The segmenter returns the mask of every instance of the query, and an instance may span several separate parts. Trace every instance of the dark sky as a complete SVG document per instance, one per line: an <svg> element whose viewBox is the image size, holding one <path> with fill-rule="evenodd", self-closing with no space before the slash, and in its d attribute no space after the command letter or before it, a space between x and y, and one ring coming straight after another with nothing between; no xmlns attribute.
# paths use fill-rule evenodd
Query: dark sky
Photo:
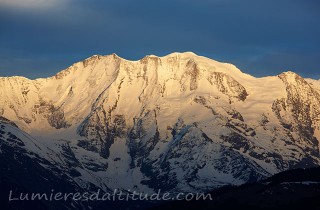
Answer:
<svg viewBox="0 0 320 210"><path fill-rule="evenodd" d="M148 54L153 54L161 56L174 52L192 51L198 54L220 61L233 63L244 72L257 76L275 75L288 70L294 71L305 77L320 78L320 2L316 0L163 0L156 1L146 0L0 0L0 76L22 75L30 78L45 77L50 76L76 62L84 59L94 54L110 54L114 52L124 58L131 60L137 60Z"/></svg>

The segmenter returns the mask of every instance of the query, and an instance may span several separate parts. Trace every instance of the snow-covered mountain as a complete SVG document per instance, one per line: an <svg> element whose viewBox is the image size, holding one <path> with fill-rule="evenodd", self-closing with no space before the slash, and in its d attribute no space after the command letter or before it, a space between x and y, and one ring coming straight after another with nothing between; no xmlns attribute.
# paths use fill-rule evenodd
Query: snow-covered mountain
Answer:
<svg viewBox="0 0 320 210"><path fill-rule="evenodd" d="M76 63L53 77L31 80L21 77L0 77L0 155L3 160L18 153L38 166L33 168L45 176L58 177L63 176L65 182L82 189L100 189L106 191L117 188L126 189L134 189L140 192L153 192L159 189L171 192L191 192L211 190L221 186L256 181L287 169L312 167L320 164L319 148L320 132L320 81L305 79L292 72L285 72L276 76L256 78L242 72L233 65L219 62L187 52L185 53L174 53L161 57L151 55L137 61L126 60L114 54L106 56L95 55L83 61ZM9 177L13 169L18 170L14 165L21 164L20 168L27 167L17 157L1 163Z"/></svg>

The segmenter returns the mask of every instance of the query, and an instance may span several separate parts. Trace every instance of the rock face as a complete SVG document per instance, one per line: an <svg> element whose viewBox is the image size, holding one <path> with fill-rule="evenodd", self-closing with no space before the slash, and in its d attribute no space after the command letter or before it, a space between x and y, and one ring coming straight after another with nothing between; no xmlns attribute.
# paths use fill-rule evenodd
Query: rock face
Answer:
<svg viewBox="0 0 320 210"><path fill-rule="evenodd" d="M31 137L10 123L6 123L0 122L0 137L1 141L0 148L0 167L1 171L0 180L0 186L1 204L5 204L4 208L7 209L26 208L29 206L36 209L49 209L54 207L61 209L66 209L68 205L75 209L89 208L87 204L75 201L53 201L54 205L47 200L22 203L22 201L18 202L8 202L8 198L9 192L14 193L13 198L19 198L19 193L32 193L30 192L45 193L49 196L53 189L56 192L74 192L72 191L84 192L87 190L76 181L79 172L74 169L77 165L73 163L71 164L65 161L60 163L53 159L54 156L59 157L63 154L58 151L53 151L37 142ZM95 185L89 184L87 189L98 189ZM63 155L64 160L68 160L67 154ZM1 201L5 198L6 202Z"/></svg>
<svg viewBox="0 0 320 210"><path fill-rule="evenodd" d="M160 190L172 192L191 192L211 190L226 185L257 181L281 171L294 168L303 168L319 165L320 111L320 82L313 80L306 80L292 72L286 72L274 77L256 78L243 73L231 64L220 63L191 53L175 53L162 57L148 56L138 61L129 61L121 58L114 54L107 56L94 56L76 64L50 78L33 80L18 77L0 78L0 124L6 134L1 136L1 142L16 142L9 144L0 144L0 154L6 156L13 152L12 147L19 147L22 153L40 163L44 162L49 167L33 169L55 174L57 170L65 176L67 181L84 189L100 189L104 191L117 188L148 192ZM13 135L20 134L21 138L8 138L7 130ZM15 160L10 159L13 165Z"/></svg>
<svg viewBox="0 0 320 210"><path fill-rule="evenodd" d="M245 88L234 79L230 76L224 73L218 72L212 72L212 73L208 79L211 84L215 85L220 92L230 97L231 98L235 98L239 100L244 101L248 95Z"/></svg>

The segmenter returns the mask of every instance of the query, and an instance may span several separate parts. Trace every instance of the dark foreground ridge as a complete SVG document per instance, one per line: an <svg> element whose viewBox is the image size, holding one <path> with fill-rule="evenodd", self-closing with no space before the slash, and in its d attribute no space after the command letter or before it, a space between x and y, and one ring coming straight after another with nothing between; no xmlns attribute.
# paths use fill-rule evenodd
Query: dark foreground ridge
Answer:
<svg viewBox="0 0 320 210"><path fill-rule="evenodd" d="M260 182L242 185L238 187L225 187L211 193L213 199L211 201L207 200L191 201L176 201L164 204L152 209L154 210L160 210L164 209L168 210L179 209L190 210L194 209L205 210L251 210L270 210L279 209L302 210L300 209L316 210L320 209L320 167L315 168L288 170L275 175L265 180Z"/></svg>
<svg viewBox="0 0 320 210"><path fill-rule="evenodd" d="M306 209L311 210L316 210L320 209L320 167L315 168L291 170L279 173L261 182L246 184L236 187L231 186L222 188L210 193L213 200L206 200L176 201L164 203L154 203L138 201L113 201L103 202L99 201L89 204L93 210L112 209L122 209L161 210L163 209L168 210L180 209L189 210L197 209L202 210L217 210L224 209L229 210L233 209L242 210L242 209L251 210L287 209L294 210ZM4 177L1 177L0 184L0 203L1 209L11 210L28 209L38 210L65 209L73 208L71 203L64 203L55 201L51 202L41 201L27 201L9 202L8 198L10 190L24 192L28 192L27 190L10 181ZM42 186L48 184L43 181L39 187L40 192ZM25 177L26 181L31 177ZM78 206L80 209L85 206Z"/></svg>

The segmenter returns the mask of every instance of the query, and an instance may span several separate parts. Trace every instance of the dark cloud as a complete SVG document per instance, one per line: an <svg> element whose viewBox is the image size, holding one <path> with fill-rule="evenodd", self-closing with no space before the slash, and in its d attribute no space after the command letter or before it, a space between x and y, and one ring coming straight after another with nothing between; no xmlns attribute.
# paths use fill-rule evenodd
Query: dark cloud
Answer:
<svg viewBox="0 0 320 210"><path fill-rule="evenodd" d="M4 76L17 74L26 76L31 78L49 76L77 61L95 54L109 54L114 52L127 59L138 59L147 54L163 55L176 51L191 51L214 59L233 63L245 72L258 76L276 74L290 69L308 77L320 78L318 72L320 65L317 60L320 56L320 25L319 2L311 0L272 0L268 1L212 0L196 1L192 0L167 0L152 2L145 0L132 1L128 0L111 0L107 1L97 0L70 0L63 3L40 7L30 7L0 5L0 75Z"/></svg>

